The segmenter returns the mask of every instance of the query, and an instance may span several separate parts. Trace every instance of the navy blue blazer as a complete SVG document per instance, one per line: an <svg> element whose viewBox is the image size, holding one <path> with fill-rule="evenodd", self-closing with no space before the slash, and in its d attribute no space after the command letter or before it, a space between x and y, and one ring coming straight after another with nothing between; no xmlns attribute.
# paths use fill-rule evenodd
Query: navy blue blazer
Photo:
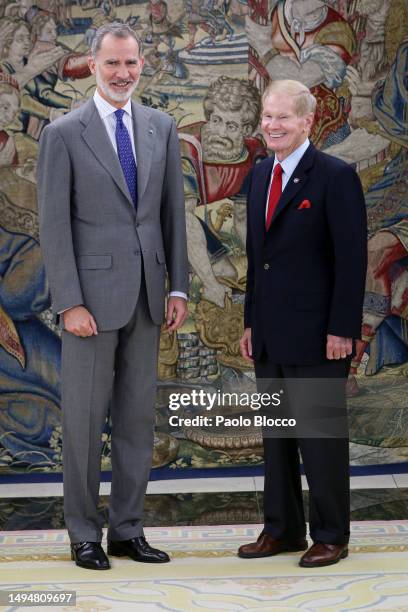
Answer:
<svg viewBox="0 0 408 612"><path fill-rule="evenodd" d="M325 359L327 334L360 339L367 260L367 227L365 201L360 180L354 169L343 161L319 151L311 144L306 151L287 184L278 203L269 230L265 231L265 211L267 192L273 165L273 156L257 164L252 171L247 201L247 251L248 265L244 325L252 329L253 358L258 359L265 348L269 359L278 364L304 365L321 363ZM298 208L305 199L311 203L309 207Z"/></svg>

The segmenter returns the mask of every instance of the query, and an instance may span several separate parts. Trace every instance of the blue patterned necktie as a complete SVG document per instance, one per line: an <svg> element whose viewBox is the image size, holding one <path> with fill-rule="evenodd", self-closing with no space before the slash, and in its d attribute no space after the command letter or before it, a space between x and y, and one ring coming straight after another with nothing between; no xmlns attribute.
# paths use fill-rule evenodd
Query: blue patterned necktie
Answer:
<svg viewBox="0 0 408 612"><path fill-rule="evenodd" d="M118 156L126 182L134 204L135 208L137 208L137 169L131 143L130 137L127 129L123 122L124 109L119 109L115 111L116 121L116 130L115 132Z"/></svg>

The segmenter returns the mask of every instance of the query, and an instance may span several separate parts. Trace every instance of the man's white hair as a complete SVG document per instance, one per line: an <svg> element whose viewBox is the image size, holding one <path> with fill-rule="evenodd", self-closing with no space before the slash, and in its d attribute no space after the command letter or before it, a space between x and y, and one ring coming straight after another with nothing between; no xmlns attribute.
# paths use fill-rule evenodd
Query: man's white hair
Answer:
<svg viewBox="0 0 408 612"><path fill-rule="evenodd" d="M285 94L294 98L294 108L296 113L299 117L315 112L317 102L315 97L305 85L299 81L287 79L280 80L274 80L268 85L262 96L262 103L264 104L271 94Z"/></svg>

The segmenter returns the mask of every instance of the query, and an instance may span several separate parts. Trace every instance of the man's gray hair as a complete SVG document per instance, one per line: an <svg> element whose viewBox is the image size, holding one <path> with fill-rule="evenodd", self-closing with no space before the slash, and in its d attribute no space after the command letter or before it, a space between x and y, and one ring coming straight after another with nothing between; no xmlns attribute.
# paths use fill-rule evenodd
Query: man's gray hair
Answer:
<svg viewBox="0 0 408 612"><path fill-rule="evenodd" d="M97 54L101 47L102 41L107 34L111 34L115 37L124 39L130 37L134 38L138 44L139 56L141 56L143 49L141 40L131 27L126 24L119 22L113 22L100 27L96 32L92 42L91 51L93 59L95 59Z"/></svg>

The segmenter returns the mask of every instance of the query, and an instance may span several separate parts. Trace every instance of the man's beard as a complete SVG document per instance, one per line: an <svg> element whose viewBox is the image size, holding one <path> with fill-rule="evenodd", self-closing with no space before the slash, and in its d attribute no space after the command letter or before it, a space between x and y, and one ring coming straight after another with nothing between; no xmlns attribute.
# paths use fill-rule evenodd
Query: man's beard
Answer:
<svg viewBox="0 0 408 612"><path fill-rule="evenodd" d="M126 89L123 93L113 90L102 78L98 71L98 68L96 68L96 81L97 85L105 95L108 98L116 102L125 102L130 99L138 84L139 78L132 83L131 87Z"/></svg>
<svg viewBox="0 0 408 612"><path fill-rule="evenodd" d="M204 159L207 161L214 161L219 160L229 162L239 159L242 153L243 145L242 141L237 145L229 138L227 137L215 135L203 126L201 133L201 139L203 150Z"/></svg>

